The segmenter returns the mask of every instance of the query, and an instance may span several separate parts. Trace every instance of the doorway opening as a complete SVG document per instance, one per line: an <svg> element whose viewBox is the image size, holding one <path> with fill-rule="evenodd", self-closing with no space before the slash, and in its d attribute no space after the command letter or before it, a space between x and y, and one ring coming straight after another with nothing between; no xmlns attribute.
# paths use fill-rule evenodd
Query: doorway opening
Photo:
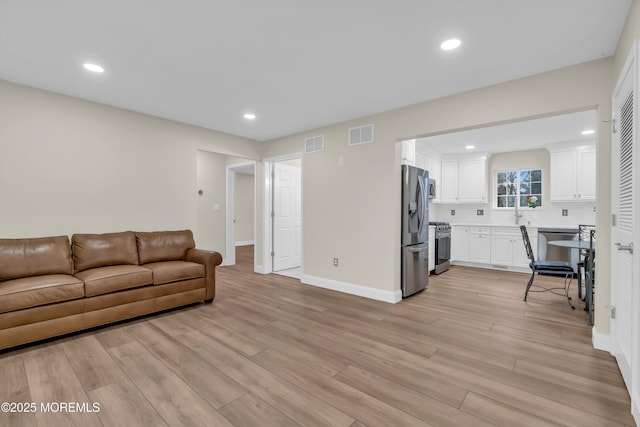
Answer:
<svg viewBox="0 0 640 427"><path fill-rule="evenodd" d="M226 218L226 259L224 265L236 265L236 247L245 247L243 253L247 251L249 246L255 260L255 224L256 214L255 199L255 188L256 182L255 178L256 168L255 161L227 165Z"/></svg>

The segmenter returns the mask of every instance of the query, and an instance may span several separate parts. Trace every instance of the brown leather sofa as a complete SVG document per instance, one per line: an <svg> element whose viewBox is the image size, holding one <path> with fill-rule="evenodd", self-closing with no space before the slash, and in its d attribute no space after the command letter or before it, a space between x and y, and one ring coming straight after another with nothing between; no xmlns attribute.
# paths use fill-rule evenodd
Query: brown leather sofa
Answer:
<svg viewBox="0 0 640 427"><path fill-rule="evenodd" d="M215 296L215 269L223 260L219 253L196 249L192 231L187 230L159 232L129 232L98 234L74 234L70 245L68 236L20 239L0 239L0 350L14 346L196 302L212 302Z"/></svg>

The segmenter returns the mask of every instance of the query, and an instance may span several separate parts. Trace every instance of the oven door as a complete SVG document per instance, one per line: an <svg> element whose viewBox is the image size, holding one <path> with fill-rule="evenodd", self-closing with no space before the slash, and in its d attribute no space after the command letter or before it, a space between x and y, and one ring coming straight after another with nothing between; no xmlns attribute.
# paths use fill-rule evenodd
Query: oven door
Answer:
<svg viewBox="0 0 640 427"><path fill-rule="evenodd" d="M435 269L435 273L438 274L444 271L448 268L450 264L451 244L451 231L446 231L444 232L436 232L436 236Z"/></svg>

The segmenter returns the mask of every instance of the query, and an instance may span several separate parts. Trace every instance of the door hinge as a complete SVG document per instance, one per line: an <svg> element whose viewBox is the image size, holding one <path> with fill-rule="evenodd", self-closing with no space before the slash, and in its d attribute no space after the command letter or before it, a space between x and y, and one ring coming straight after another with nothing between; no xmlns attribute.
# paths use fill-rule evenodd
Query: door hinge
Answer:
<svg viewBox="0 0 640 427"><path fill-rule="evenodd" d="M617 133L616 122L616 120L614 119L611 120L612 133L615 134Z"/></svg>
<svg viewBox="0 0 640 427"><path fill-rule="evenodd" d="M274 257L275 256L275 252L272 251L271 253L271 257Z"/></svg>
<svg viewBox="0 0 640 427"><path fill-rule="evenodd" d="M610 306L610 315L611 319L615 319L616 317L616 307L614 306Z"/></svg>
<svg viewBox="0 0 640 427"><path fill-rule="evenodd" d="M275 216L274 212L272 210L271 214L271 218L274 218Z"/></svg>
<svg viewBox="0 0 640 427"><path fill-rule="evenodd" d="M612 214L611 217L612 226L616 226L617 224L616 218L616 214Z"/></svg>

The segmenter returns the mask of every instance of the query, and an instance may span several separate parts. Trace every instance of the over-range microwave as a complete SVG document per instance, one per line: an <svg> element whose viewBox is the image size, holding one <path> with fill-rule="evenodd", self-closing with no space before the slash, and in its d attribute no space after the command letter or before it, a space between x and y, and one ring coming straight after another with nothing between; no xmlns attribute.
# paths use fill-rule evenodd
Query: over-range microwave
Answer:
<svg viewBox="0 0 640 427"><path fill-rule="evenodd" d="M434 199L436 196L436 180L430 178L428 184L428 198L430 199Z"/></svg>

